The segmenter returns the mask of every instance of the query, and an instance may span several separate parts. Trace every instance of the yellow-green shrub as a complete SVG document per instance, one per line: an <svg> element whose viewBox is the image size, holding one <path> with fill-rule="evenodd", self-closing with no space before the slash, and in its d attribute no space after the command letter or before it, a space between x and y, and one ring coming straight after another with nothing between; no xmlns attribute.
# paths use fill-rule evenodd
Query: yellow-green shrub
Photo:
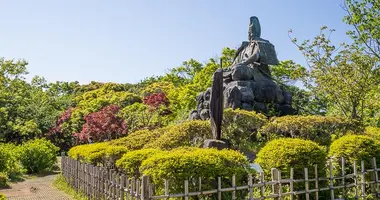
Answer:
<svg viewBox="0 0 380 200"><path fill-rule="evenodd" d="M373 138L377 140L380 140L380 128L378 127L366 127L365 130L365 135L366 135Z"/></svg>
<svg viewBox="0 0 380 200"><path fill-rule="evenodd" d="M234 110L230 108L224 110L223 116L222 131L222 137L229 140L233 146L238 148L247 144L248 143L257 141L256 138L258 130L267 122L267 117L262 114L251 111L242 110L238 109Z"/></svg>
<svg viewBox="0 0 380 200"><path fill-rule="evenodd" d="M213 184L217 177L223 177L223 185L231 183L231 178L234 173L236 176L236 181L240 183L244 182L246 173L245 168L248 164L247 158L239 152L232 150L226 150L206 149L192 147L180 148L163 153L158 153L143 161L140 170L145 175L149 175L155 185L158 192L162 192L164 180L165 179L169 181L170 193L183 192L183 184L185 180L189 180L189 191L195 191L198 185L190 183L197 183L198 178L202 177L202 188L203 190L215 188Z"/></svg>
<svg viewBox="0 0 380 200"><path fill-rule="evenodd" d="M367 167L370 167L372 162L373 157L377 157L377 160L380 160L380 143L374 139L370 137L361 135L346 135L336 140L331 144L329 152L329 158L330 156L338 167L342 156L345 158L347 164L352 166L354 161L357 161L359 167L361 161L364 161Z"/></svg>
<svg viewBox="0 0 380 200"><path fill-rule="evenodd" d="M59 148L55 146L49 141L45 139L33 139L35 140L30 140L21 146L20 155L20 159L22 166L26 169L28 173L34 173L51 170L57 160L56 155L57 151L58 153Z"/></svg>
<svg viewBox="0 0 380 200"><path fill-rule="evenodd" d="M156 149L140 149L142 150L137 150L129 152L123 155L121 159L117 160L116 165L119 169L121 169L126 172L127 175L136 177L140 177L141 175L139 169L143 161L152 156L163 151Z"/></svg>
<svg viewBox="0 0 380 200"><path fill-rule="evenodd" d="M165 129L165 132L156 139L152 140L143 147L146 148L153 148L157 149L168 150L179 147L190 146L199 146L206 139L212 138L212 134L210 125L209 121L203 121L196 120L192 121L189 121L179 124L171 126Z"/></svg>
<svg viewBox="0 0 380 200"><path fill-rule="evenodd" d="M348 120L344 118L324 116L284 116L282 117L274 117L260 130L260 134L268 139L268 140L280 137L286 137L306 139L314 141L322 145L328 146L331 142L333 138L337 138L342 136L349 132L358 133L362 132L361 127L356 123L352 121Z"/></svg>
<svg viewBox="0 0 380 200"><path fill-rule="evenodd" d="M20 147L10 143L8 144L0 144L0 172L4 172L5 173L10 177L16 177L22 174L24 171L20 163Z"/></svg>
<svg viewBox="0 0 380 200"><path fill-rule="evenodd" d="M165 132L168 128L158 128L160 129L150 130L140 130L132 133L125 137L110 141L111 146L112 145L123 146L129 149L130 150L135 150L142 149L144 145L156 139Z"/></svg>
<svg viewBox="0 0 380 200"><path fill-rule="evenodd" d="M303 177L304 168L306 167L314 170L314 165L318 166L320 172L323 172L326 160L326 149L314 142L309 140L296 139L288 138L283 139L276 139L269 142L260 150L255 161L256 163L260 164L266 174L270 175L271 168L276 168L281 171L285 173L289 174L290 168L294 168L295 178L299 178Z"/></svg>
<svg viewBox="0 0 380 200"><path fill-rule="evenodd" d="M69 150L68 155L74 159L78 160L82 162L89 163L94 165L98 165L109 166L113 167L116 161L116 160L120 159L123 154L124 154L129 150L125 147L121 146L112 145L111 146L109 142L103 142L99 143L89 144L75 146Z"/></svg>

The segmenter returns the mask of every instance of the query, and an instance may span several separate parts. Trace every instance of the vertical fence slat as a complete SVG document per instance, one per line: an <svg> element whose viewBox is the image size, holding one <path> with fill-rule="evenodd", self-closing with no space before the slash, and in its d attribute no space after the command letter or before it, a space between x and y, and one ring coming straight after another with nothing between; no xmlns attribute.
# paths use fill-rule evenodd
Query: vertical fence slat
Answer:
<svg viewBox="0 0 380 200"><path fill-rule="evenodd" d="M290 194L291 192L290 199L293 200L294 198L294 170L292 167L290 170Z"/></svg>
<svg viewBox="0 0 380 200"><path fill-rule="evenodd" d="M265 187L264 182L265 184L264 173L262 172L260 172L260 185L261 183L260 190L260 198L263 199L264 199L265 195Z"/></svg>
<svg viewBox="0 0 380 200"><path fill-rule="evenodd" d="M345 172L345 160L342 156L341 161L341 174L342 178L343 192L343 196L345 199L346 195L346 187Z"/></svg>
<svg viewBox="0 0 380 200"><path fill-rule="evenodd" d="M309 190L309 183L308 172L308 168L304 168L304 172L305 184L305 188L306 200L309 200L310 199Z"/></svg>
<svg viewBox="0 0 380 200"><path fill-rule="evenodd" d="M334 187L333 183L334 181L333 172L333 168L332 163L333 162L329 161L329 171L330 177L329 175L330 189L330 195L332 200L335 199L334 191Z"/></svg>
<svg viewBox="0 0 380 200"><path fill-rule="evenodd" d="M232 192L232 200L236 200L236 178L234 174L232 177L232 186L234 189Z"/></svg>
<svg viewBox="0 0 380 200"><path fill-rule="evenodd" d="M249 174L248 177L248 182L249 196L249 200L253 200L253 179L251 174Z"/></svg>
<svg viewBox="0 0 380 200"><path fill-rule="evenodd" d="M189 199L189 195L188 197L189 191L188 184L188 180L185 180L184 183L184 190L185 194L184 192L185 198L183 199L188 200Z"/></svg>
<svg viewBox="0 0 380 200"><path fill-rule="evenodd" d="M373 173L374 185L373 183L374 187L373 185L374 191L374 195L375 193L376 197L380 197L379 184L378 172L376 158L374 157L372 161L373 171L374 169Z"/></svg>
<svg viewBox="0 0 380 200"><path fill-rule="evenodd" d="M358 199L358 178L357 167L357 163L358 162L354 161L353 166L354 174L354 178L353 176L354 180L354 187L355 195L355 199Z"/></svg>
<svg viewBox="0 0 380 200"><path fill-rule="evenodd" d="M274 194L278 194L278 185L277 187L278 181L278 176L277 169L273 168L271 170L271 176L272 182L275 184L272 184L272 193ZM273 198L276 200L279 198Z"/></svg>
<svg viewBox="0 0 380 200"><path fill-rule="evenodd" d="M366 174L365 170L364 161L361 161L361 193L362 191L361 197L364 199L366 197L365 186L366 185L365 182L365 172Z"/></svg>
<svg viewBox="0 0 380 200"><path fill-rule="evenodd" d="M218 200L222 200L221 184L221 177L218 177L217 181L218 180L217 192L218 190Z"/></svg>
<svg viewBox="0 0 380 200"><path fill-rule="evenodd" d="M165 195L167 198L165 199L169 199L169 181L165 179Z"/></svg>
<svg viewBox="0 0 380 200"><path fill-rule="evenodd" d="M315 193L315 199L319 199L319 179L318 170L318 166L316 165L315 164L314 169L315 185L316 192Z"/></svg>
<svg viewBox="0 0 380 200"><path fill-rule="evenodd" d="M277 177L278 183L278 191L279 199L281 200L282 198L282 186L281 179L282 179L281 175L281 171L279 169L278 171L278 176L277 174L278 179Z"/></svg>

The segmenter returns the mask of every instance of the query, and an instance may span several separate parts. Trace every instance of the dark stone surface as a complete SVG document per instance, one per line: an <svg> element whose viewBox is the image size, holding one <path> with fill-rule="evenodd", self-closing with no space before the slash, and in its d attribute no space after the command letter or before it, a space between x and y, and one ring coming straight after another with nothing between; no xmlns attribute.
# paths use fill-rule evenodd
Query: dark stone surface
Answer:
<svg viewBox="0 0 380 200"><path fill-rule="evenodd" d="M210 139L206 139L208 140L205 140L201 147L204 148L215 148L219 150L225 149L229 148L229 145L225 142L221 140Z"/></svg>
<svg viewBox="0 0 380 200"><path fill-rule="evenodd" d="M200 113L198 114L200 114L200 118L203 120L208 120L210 117L209 109L202 109Z"/></svg>
<svg viewBox="0 0 380 200"><path fill-rule="evenodd" d="M242 99L241 97L242 102L251 103L255 102L254 101L254 95L251 87L238 87L242 95Z"/></svg>
<svg viewBox="0 0 380 200"><path fill-rule="evenodd" d="M221 138L221 125L223 117L223 72L222 68L218 68L220 69L216 70L213 76L213 80L211 93L210 106L209 105L210 111L210 120L214 139L220 140Z"/></svg>
<svg viewBox="0 0 380 200"><path fill-rule="evenodd" d="M251 104L247 103L243 103L242 105L242 109L249 111L253 111L253 106Z"/></svg>
<svg viewBox="0 0 380 200"><path fill-rule="evenodd" d="M232 87L227 87L224 91L224 107L227 108L234 108L232 109L240 108L241 104L241 100L242 96L241 92L236 85Z"/></svg>
<svg viewBox="0 0 380 200"><path fill-rule="evenodd" d="M189 118L189 120L200 120L201 118L197 110L192 110L194 111L191 111Z"/></svg>

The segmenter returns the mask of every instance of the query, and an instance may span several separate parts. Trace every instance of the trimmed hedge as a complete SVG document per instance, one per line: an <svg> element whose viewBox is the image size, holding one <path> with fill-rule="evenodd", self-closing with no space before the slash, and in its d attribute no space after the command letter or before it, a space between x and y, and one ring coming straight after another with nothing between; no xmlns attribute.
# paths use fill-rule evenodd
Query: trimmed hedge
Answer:
<svg viewBox="0 0 380 200"><path fill-rule="evenodd" d="M6 200L6 196L4 194L0 193L0 200Z"/></svg>
<svg viewBox="0 0 380 200"><path fill-rule="evenodd" d="M161 128L153 130L139 130L128 135L128 136L114 140L110 141L110 144L113 145L123 146L129 149L130 150L138 150L143 148L145 144L146 144L156 139L165 132L168 128L167 127L165 128Z"/></svg>
<svg viewBox="0 0 380 200"><path fill-rule="evenodd" d="M165 128L165 132L157 138L144 145L144 148L152 148L157 149L168 150L173 149L178 147L193 146L199 146L206 139L213 138L212 133L209 121L192 120L194 121L189 121L179 124Z"/></svg>
<svg viewBox="0 0 380 200"><path fill-rule="evenodd" d="M273 140L267 143L259 152L255 161L256 163L260 164L266 174L270 176L271 168L276 168L280 170L285 173L290 173L290 168L294 168L294 174L295 178L302 178L305 166L306 168L313 169L315 165L317 165L320 173L324 171L327 153L325 148L312 141L308 140L296 139L289 138L279 139Z"/></svg>
<svg viewBox="0 0 380 200"><path fill-rule="evenodd" d="M361 135L347 135L338 139L331 144L328 156L331 157L336 165L339 166L341 157L344 157L347 164L352 165L354 161L357 161L358 166L360 166L360 161L361 163L362 159L367 167L371 167L373 156L380 160L380 143L374 139L370 137Z"/></svg>
<svg viewBox="0 0 380 200"><path fill-rule="evenodd" d="M189 180L190 183L194 182L197 183L198 178L202 177L202 189L215 189L215 177L223 177L223 185L230 184L232 175L235 174L237 182L242 183L246 178L246 173L245 168L248 164L247 158L239 152L231 150L201 149L203 148L186 147L188 148L180 148L164 153L158 153L143 161L140 170L142 173L151 177L157 191L162 192L164 188L164 179L168 180L171 193L183 192L183 184L185 180ZM196 191L197 184L189 184L189 191Z"/></svg>
<svg viewBox="0 0 380 200"><path fill-rule="evenodd" d="M356 123L348 120L344 118L337 117L319 116L284 116L282 117L275 117L271 119L269 123L264 126L260 131L260 134L265 137L269 140L281 137L285 137L305 139L314 141L321 145L328 146L334 138L338 138L344 135L349 132L359 133L363 131L360 126Z"/></svg>
<svg viewBox="0 0 380 200"><path fill-rule="evenodd" d="M25 143L21 146L20 159L22 166L26 169L28 173L36 173L44 171L50 171L57 160L56 155L59 149L59 148L55 146L49 141L45 139L35 139L29 141Z"/></svg>
<svg viewBox="0 0 380 200"><path fill-rule="evenodd" d="M69 150L68 155L74 159L87 163L95 165L99 165L113 167L115 164L116 160L120 159L128 150L126 147L120 146L110 145L109 142L103 142L99 143L89 144L75 146Z"/></svg>
<svg viewBox="0 0 380 200"><path fill-rule="evenodd" d="M267 122L267 117L262 114L251 111L242 110L238 109L234 110L230 108L224 110L223 116L222 131L223 137L229 140L234 146L238 148L244 146L248 143L257 141L257 133L260 128Z"/></svg>
<svg viewBox="0 0 380 200"><path fill-rule="evenodd" d="M127 175L136 177L140 177L141 175L139 169L143 161L150 157L151 157L158 153L162 153L163 151L156 149L140 149L142 150L137 150L129 152L123 155L121 159L117 160L116 165L119 169L123 169L126 173Z"/></svg>

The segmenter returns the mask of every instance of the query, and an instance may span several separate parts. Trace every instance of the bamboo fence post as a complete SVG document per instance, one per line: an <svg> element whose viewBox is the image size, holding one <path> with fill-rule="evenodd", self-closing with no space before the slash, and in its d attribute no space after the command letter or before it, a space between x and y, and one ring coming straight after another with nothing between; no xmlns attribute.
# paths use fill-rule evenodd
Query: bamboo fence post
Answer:
<svg viewBox="0 0 380 200"><path fill-rule="evenodd" d="M309 200L310 199L309 190L309 183L308 172L308 168L304 168L304 172L305 186L305 190L306 200Z"/></svg>
<svg viewBox="0 0 380 200"><path fill-rule="evenodd" d="M316 164L314 167L315 183L315 190L316 188L315 197L317 199L319 199L319 178L318 171L318 167Z"/></svg>
<svg viewBox="0 0 380 200"><path fill-rule="evenodd" d="M332 200L335 199L334 191L334 187L333 183L334 179L333 174L333 168L331 160L329 162L329 174L330 174L329 178L330 182L329 180L330 184L330 195Z"/></svg>

